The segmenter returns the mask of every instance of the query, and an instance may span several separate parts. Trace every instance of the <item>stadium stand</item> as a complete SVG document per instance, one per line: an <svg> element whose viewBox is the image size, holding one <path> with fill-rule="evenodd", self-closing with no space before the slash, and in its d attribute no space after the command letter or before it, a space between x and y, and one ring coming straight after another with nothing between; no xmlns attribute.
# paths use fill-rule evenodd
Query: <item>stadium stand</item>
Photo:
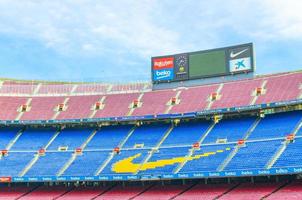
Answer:
<svg viewBox="0 0 302 200"><path fill-rule="evenodd" d="M155 115L169 113L184 113L198 111L208 109L216 109L240 106L244 106L299 99L301 94L300 88L302 72L289 73L266 76L248 80L237 81L211 85L201 86L197 86L179 90L170 90L149 91L141 88L148 88L148 85L142 86L144 84L134 84L133 89L127 92L122 92L122 94L102 93L98 100L95 94L87 93L73 93L72 90L77 89L81 84L41 84L35 94L29 93L27 94L21 93L17 95L24 97L13 98L7 95L15 96L15 93L5 93L6 96L1 96L0 101L0 108L4 111L0 115L0 120L15 120L19 114L17 110L28 101L32 98L32 102L29 102L29 109L24 112L23 120L38 120L51 119L58 104L63 103L59 98L63 98L67 103L66 109L58 114L58 119L67 119L111 117L118 117L130 115L134 116ZM104 99L104 107L92 114L93 106L103 97ZM131 105L134 101L138 101L139 105L131 112ZM176 100L175 105L170 103L174 97ZM83 100L81 97L73 98L78 95L83 96ZM120 87L126 89L132 86ZM61 97L50 97L49 95L56 96L56 95ZM11 87L18 87L20 83ZM261 91L257 95L257 89ZM214 94L215 99L211 99Z"/></svg>
<svg viewBox="0 0 302 200"><path fill-rule="evenodd" d="M108 187L85 187L81 186L83 187L77 187L64 194L64 195L56 199L61 200L83 200L98 199L98 195L99 196L105 193L108 189ZM108 199L114 200L115 199L111 196L109 194L109 198L105 198ZM116 192L119 192L121 194L123 193L123 190L119 190ZM125 196L125 195L126 194L122 195ZM121 195L119 196L121 197Z"/></svg>
<svg viewBox="0 0 302 200"><path fill-rule="evenodd" d="M18 199L23 196L32 191L32 190L36 188L31 186L30 187L21 185L15 185L12 187L7 187L3 185L1 185L0 196L0 200L13 200Z"/></svg>
<svg viewBox="0 0 302 200"><path fill-rule="evenodd" d="M28 112L23 112L25 113L21 116L20 120L33 120L37 119L34 117L38 116L42 120L48 120L52 119L55 113L55 108L61 103L63 103L65 98L63 97L49 97L45 98L41 97L34 97L36 98L32 98L30 104L28 105L30 111Z"/></svg>
<svg viewBox="0 0 302 200"><path fill-rule="evenodd" d="M239 81L232 83L228 83L224 84L220 92L220 96L216 102L215 100L211 108L215 108L232 107L248 105L252 104L252 100L256 89L257 88L261 87L262 81L263 80L253 80L249 81Z"/></svg>
<svg viewBox="0 0 302 200"><path fill-rule="evenodd" d="M232 107L249 106L271 103L300 100L302 73L296 72L259 77L252 79L183 88L150 91L149 85L143 84L130 85L90 84L72 83L74 84L46 83L25 84L23 90L8 90L9 87L20 87L21 83L5 81L0 90L0 116L0 120L4 120L0 128L0 183L12 180L37 180L42 177L43 183L54 178L69 178L73 184L41 184L11 188L5 186L0 192L0 199L115 199L270 199L284 199L286 194L293 199L301 199L301 183L297 181L289 182L280 182L250 183L237 182L240 176L248 176L244 172L252 174L261 171L267 177L272 169L277 169L276 174L297 174L301 172L302 158L300 154L302 146L302 116L301 105L287 106L259 110L230 112ZM204 184L184 176L190 174L217 177L224 172L228 182ZM99 177L114 178L122 183L110 183L91 187L90 182ZM136 184L129 181L121 180L125 177L130 180L162 180L161 184L150 182ZM181 114L209 110L210 114L200 115L194 118ZM175 176L179 182L167 185L165 180ZM168 113L180 114L175 118L164 118ZM92 123L87 118L104 118ZM226 114L219 112L221 108L228 108ZM79 177L87 177L88 181L81 182ZM147 119L137 118L128 119L132 117L143 116ZM242 177L246 181L255 177ZM46 120L38 123L34 120ZM252 192L253 196L245 196ZM105 120L112 117L111 121ZM294 178L300 178L298 174Z"/></svg>
<svg viewBox="0 0 302 200"><path fill-rule="evenodd" d="M166 186L161 185L157 185L153 187L152 187L138 196L132 199L137 200L156 200L154 199L160 200L164 200L171 199L175 197L187 189L190 185L183 186L177 185L164 185Z"/></svg>
<svg viewBox="0 0 302 200"><path fill-rule="evenodd" d="M100 110L98 110L94 116L95 118L110 117L116 117L127 116L130 110L129 108L131 103L136 99L137 99L139 95L138 93L135 93L131 94L115 94L107 96L106 97L104 103L104 108Z"/></svg>
<svg viewBox="0 0 302 200"><path fill-rule="evenodd" d="M166 91L161 91L144 93L144 94L141 100L142 104L142 107L136 108L133 113L134 116L138 115L153 115L162 114L166 111L168 107L167 106L168 103L171 99L173 97L176 95L176 91L170 90L164 90Z"/></svg>
<svg viewBox="0 0 302 200"><path fill-rule="evenodd" d="M63 195L72 189L73 188L67 188L63 186L42 186L37 188L31 192L25 195L18 199L25 200L42 200L40 199L47 200L51 200L56 199Z"/></svg>
<svg viewBox="0 0 302 200"><path fill-rule="evenodd" d="M301 181L294 181L286 185L270 195L266 198L264 199L271 200L290 200L288 199L295 200L302 199L302 188Z"/></svg>
<svg viewBox="0 0 302 200"><path fill-rule="evenodd" d="M143 186L145 187L139 186L129 186L125 187L121 186L117 186L112 188L108 191L96 198L94 199L99 200L109 200L107 199L114 200L125 200L132 199L144 192L150 187L148 186Z"/></svg>
<svg viewBox="0 0 302 200"><path fill-rule="evenodd" d="M259 183L255 184L249 183L243 183L241 184L220 197L219 200L234 200L232 199L241 200L257 200L262 199L277 190L282 186L282 183Z"/></svg>
<svg viewBox="0 0 302 200"><path fill-rule="evenodd" d="M186 199L195 200L201 199L206 200L211 200L216 199L226 193L230 190L236 185L232 184L211 184L207 185L203 184L196 184L191 188L174 198L176 200L188 200Z"/></svg>
<svg viewBox="0 0 302 200"><path fill-rule="evenodd" d="M300 124L302 116L301 110L268 115L261 119L242 146L237 147L237 141L243 138L256 119L255 117L243 118L222 119L212 127L210 121L200 120L193 122L181 122L177 126L173 126L169 123L154 123L142 125L137 127L133 125L121 125L105 126L98 128L67 128L60 130L53 128L2 129L0 136L2 147L5 148L13 141L7 155L2 156L0 174L4 176L18 176L26 167L30 166L25 176L43 175L48 176L56 176L65 165L64 175L73 176L92 176L98 174L133 173L159 175L175 172L179 165L184 164L179 170L186 173L193 172L215 172L227 159L231 153L236 149L230 160L226 164L224 170L237 170L266 169L269 162L283 144L287 134ZM299 154L301 139L297 135L295 140L288 144L284 151L276 161L273 167L297 167L302 160ZM133 162L142 166L133 171L129 171L127 165L123 166L120 162L134 156ZM45 155L37 156L40 149L45 149ZM277 126L268 126L276 122ZM118 148L118 153L114 152L114 148ZM179 133L186 133L185 137ZM266 135L261 134L266 130ZM80 148L79 153L75 151ZM36 161L31 161L36 157ZM88 161L89 165L84 165ZM194 146L197 142L198 146Z"/></svg>
<svg viewBox="0 0 302 200"><path fill-rule="evenodd" d="M26 104L27 100L27 98L25 97L5 97L1 96L0 99L0 108L1 110L0 115L0 119L3 120L15 120L17 117L19 113L20 112L18 112L21 106ZM37 115L36 117L38 117Z"/></svg>
<svg viewBox="0 0 302 200"><path fill-rule="evenodd" d="M68 100L66 103L66 110L61 110L56 118L56 119L60 120L61 119L76 119L89 118L91 114L94 107L92 106L101 99L101 97L97 95L90 95L88 96L72 96L68 97L67 96ZM62 103L63 101L59 102Z"/></svg>
<svg viewBox="0 0 302 200"><path fill-rule="evenodd" d="M179 96L179 100L180 100L179 104L174 105L170 111L170 113L178 113L193 112L197 110L202 110L206 109L210 99L210 94L211 94L217 91L218 85L212 85L214 86L194 87L181 90L181 92Z"/></svg>

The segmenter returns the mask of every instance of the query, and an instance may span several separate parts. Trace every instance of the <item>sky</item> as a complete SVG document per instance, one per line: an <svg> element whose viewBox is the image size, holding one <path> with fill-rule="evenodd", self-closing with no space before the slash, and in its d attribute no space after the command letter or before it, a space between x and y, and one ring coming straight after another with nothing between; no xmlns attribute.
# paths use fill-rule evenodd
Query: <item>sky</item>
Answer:
<svg viewBox="0 0 302 200"><path fill-rule="evenodd" d="M170 0L46 0L0 0L0 77L23 79L74 81L123 82L149 81L151 78L151 57L163 55L203 50L252 42L255 48L256 58L257 74L267 74L302 69L302 0L296 0L210 0L186 0L180 1Z"/></svg>

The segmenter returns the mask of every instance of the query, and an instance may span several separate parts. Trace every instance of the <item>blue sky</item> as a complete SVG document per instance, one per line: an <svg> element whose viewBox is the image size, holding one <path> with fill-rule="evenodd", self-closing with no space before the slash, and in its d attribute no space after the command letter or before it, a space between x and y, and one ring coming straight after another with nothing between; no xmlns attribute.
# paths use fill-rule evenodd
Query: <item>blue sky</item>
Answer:
<svg viewBox="0 0 302 200"><path fill-rule="evenodd" d="M302 1L298 0L231 0L227 1L217 0L206 1L190 0L181 1L169 0L129 0L125 1L99 0L46 0L42 1L30 0L0 0L0 77L24 79L33 79L83 81L110 81L117 82L150 80L150 57L161 55L202 50L250 42L254 42L256 53L257 74L264 74L302 69L301 51L302 47Z"/></svg>

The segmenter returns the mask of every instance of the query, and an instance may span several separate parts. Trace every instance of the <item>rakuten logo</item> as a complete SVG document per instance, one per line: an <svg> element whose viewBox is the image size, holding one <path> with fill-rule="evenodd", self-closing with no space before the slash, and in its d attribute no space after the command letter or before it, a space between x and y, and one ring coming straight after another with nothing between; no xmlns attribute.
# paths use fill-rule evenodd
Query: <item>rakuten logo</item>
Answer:
<svg viewBox="0 0 302 200"><path fill-rule="evenodd" d="M171 68L175 67L174 66L174 57L167 57L165 58L157 58L153 60L153 69L156 70Z"/></svg>

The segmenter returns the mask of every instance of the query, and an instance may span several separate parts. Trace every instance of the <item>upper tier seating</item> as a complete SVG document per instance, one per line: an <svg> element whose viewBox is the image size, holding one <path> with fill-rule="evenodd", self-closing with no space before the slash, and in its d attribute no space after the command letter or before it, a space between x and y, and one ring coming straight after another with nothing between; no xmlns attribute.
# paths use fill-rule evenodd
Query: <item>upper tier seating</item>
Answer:
<svg viewBox="0 0 302 200"><path fill-rule="evenodd" d="M101 97L100 96L96 96L90 95L92 96L73 96L67 97L70 99L67 101L66 108L67 106L66 110L62 111L60 111L60 114L55 118L58 119L76 119L89 118L92 111L93 106L96 102L100 100Z"/></svg>
<svg viewBox="0 0 302 200"><path fill-rule="evenodd" d="M215 100L211 108L219 108L236 107L248 105L250 105L251 102L253 98L253 95L252 95L256 88L261 87L262 80L253 80L249 81L240 81L232 83L228 83L224 84L220 93L221 97L216 101Z"/></svg>
<svg viewBox="0 0 302 200"><path fill-rule="evenodd" d="M42 84L38 91L38 94L67 94L71 92L72 91L73 85L71 84Z"/></svg>
<svg viewBox="0 0 302 200"><path fill-rule="evenodd" d="M152 115L164 114L168 107L167 105L171 98L175 97L176 93L176 91L170 90L165 90L163 91L152 92L144 93L144 94L141 100L142 104L142 107L136 108L133 113L132 116Z"/></svg>
<svg viewBox="0 0 302 200"><path fill-rule="evenodd" d="M180 103L172 107L172 108L169 113L179 113L192 112L196 111L203 110L207 107L210 98L210 94L211 94L217 91L218 85L211 85L213 86L194 87L186 89L181 90L180 97L179 95Z"/></svg>
<svg viewBox="0 0 302 200"><path fill-rule="evenodd" d="M1 109L0 115L0 119L3 120L15 120L19 113L18 110L22 105L26 104L27 98L25 97L4 97L0 96L0 111ZM40 118L37 114L36 116L36 119Z"/></svg>
<svg viewBox="0 0 302 200"><path fill-rule="evenodd" d="M260 95L255 104L268 103L282 101L290 100L294 99L298 99L300 94L301 94L301 90L302 73L293 73L295 74L290 74L286 76L277 76L271 77L266 79L267 83L265 87L266 91L265 95Z"/></svg>
<svg viewBox="0 0 302 200"><path fill-rule="evenodd" d="M51 120L55 113L55 107L61 103L63 103L65 98L63 97L50 97L46 98L40 97L34 97L36 98L32 98L32 100L29 106L30 107L30 111L26 112L22 115L21 120L35 120L37 115L39 118L41 120Z"/></svg>
<svg viewBox="0 0 302 200"><path fill-rule="evenodd" d="M82 94L83 88L78 90L82 84L61 84L44 84L40 85L38 92L34 94L19 94L17 98L15 93L1 93L0 87L0 93L7 96L0 96L0 108L2 111L0 114L0 120L15 120L19 114L21 106L29 102L29 109L21 115L21 120L48 120L53 118L60 119L104 118L113 117L155 115L173 113L184 113L201 111L207 109L216 109L269 103L283 101L301 99L302 95L301 85L302 83L302 72L279 74L260 77L253 79L229 82L217 84L153 91L139 91L142 87L145 88L144 84L139 84L131 86L121 86L121 89L129 88L134 90L118 93L114 90L118 90L119 86L107 87L108 93L101 92L98 94L88 93ZM65 101L65 109L56 115L56 107ZM102 98L102 108L94 112L95 104L101 100ZM172 98L176 98L175 105L171 105ZM133 108L133 102L138 102L138 107ZM213 94L217 95L216 99L212 99ZM256 95L259 88L261 90L260 94Z"/></svg>
<svg viewBox="0 0 302 200"><path fill-rule="evenodd" d="M130 109L129 108L130 104L136 99L138 98L139 94L137 93L134 93L130 94L118 94L108 95L105 100L103 104L104 104L104 108L102 109L97 111L94 117L96 118L109 117L116 117L127 116L128 113Z"/></svg>

